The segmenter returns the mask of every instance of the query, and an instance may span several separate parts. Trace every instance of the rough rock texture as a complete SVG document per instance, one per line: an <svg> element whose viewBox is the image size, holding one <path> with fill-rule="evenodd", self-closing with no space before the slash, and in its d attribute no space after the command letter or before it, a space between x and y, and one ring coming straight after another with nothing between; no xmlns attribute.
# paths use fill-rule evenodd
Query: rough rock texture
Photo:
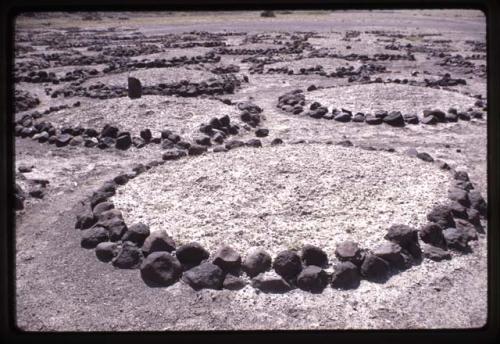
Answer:
<svg viewBox="0 0 500 344"><path fill-rule="evenodd" d="M150 286L168 286L176 282L180 277L182 273L182 266L175 256L173 256L169 253L159 251L161 252L154 252L148 255L143 261L140 267L141 278Z"/></svg>

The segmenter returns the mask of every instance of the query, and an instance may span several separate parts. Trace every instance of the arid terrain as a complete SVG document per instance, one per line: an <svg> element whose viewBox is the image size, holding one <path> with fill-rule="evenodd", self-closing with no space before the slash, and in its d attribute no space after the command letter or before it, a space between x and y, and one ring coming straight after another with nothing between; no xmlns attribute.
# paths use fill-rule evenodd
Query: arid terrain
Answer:
<svg viewBox="0 0 500 344"><path fill-rule="evenodd" d="M261 16L260 12L161 13L137 12L23 14L16 19L14 73L15 84L16 280L16 326L25 331L101 331L331 329L420 329L479 328L487 322L487 157L486 24L482 12L469 10L397 11L275 11L273 16ZM250 251L257 246L269 253L274 265L250 274ZM322 264L307 263L305 245L315 245L311 252L328 256ZM149 273L164 269L162 287L152 287ZM140 96L134 97L129 77L141 81ZM204 256L192 264L181 253ZM352 267L353 274L343 278L339 270ZM339 287L352 277L354 285ZM151 262L162 254L164 261Z"/></svg>

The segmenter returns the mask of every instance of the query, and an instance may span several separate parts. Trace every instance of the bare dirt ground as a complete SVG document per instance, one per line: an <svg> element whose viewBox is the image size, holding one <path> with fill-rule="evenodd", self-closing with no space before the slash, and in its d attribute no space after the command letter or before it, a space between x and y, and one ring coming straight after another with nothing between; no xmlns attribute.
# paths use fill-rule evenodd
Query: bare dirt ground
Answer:
<svg viewBox="0 0 500 344"><path fill-rule="evenodd" d="M203 82L214 76L213 67L238 64L237 77L248 76L233 92L218 96L232 101L228 104L209 96L147 95L133 101L127 97L93 98L84 96L50 97L53 90L70 88L72 81L46 82L17 81L15 90L24 90L40 100L40 105L15 113L16 120L26 114L80 101L81 106L51 111L34 122L50 121L57 127L81 125L99 130L109 123L135 134L148 127L156 137L165 127L190 138L201 123L226 114L242 127L235 139L255 139L255 131L243 128L236 103L250 100L263 109L261 127L269 129L269 136L261 138L263 148L244 147L230 152L209 153L156 167L119 188L114 201L128 219L142 218L153 228L180 225L168 232L179 242L197 239L212 251L224 235L219 222L233 225L227 236L243 255L249 245L260 244L273 253L293 245L320 242L331 258L336 243L349 237L368 247L384 236L385 227L402 219L418 227L429 208L445 197L450 177L439 169L404 155L410 147L447 162L451 167L467 171L475 187L486 199L486 118L439 125L407 125L403 128L310 118L303 113L296 115L277 109L278 96L298 88L305 90L306 108L316 100L329 109L346 108L354 112L397 111L422 115L423 109L476 109L477 94L486 100L486 80L480 69L486 65L485 52L467 40L485 43L485 19L479 11L452 11L294 12L263 19L257 12L208 14L108 13L83 21L84 13L19 17L16 24L16 44L35 48L16 55L16 76L25 76L31 71L55 71L58 79L71 70L95 68L99 73L82 81L86 87L100 81L106 85L125 87L128 75L138 77L146 87L182 81ZM15 143L16 182L28 191L32 179L48 179L44 199L26 198L24 210L16 212L16 311L18 328L28 331L100 331L290 329L380 329L477 328L487 321L487 246L486 233L471 243L471 254L452 253L452 260L436 262L427 259L381 284L362 280L358 289L341 291L328 287L319 295L295 289L285 294L265 294L248 285L240 290L195 290L181 282L166 288L150 288L143 283L138 270L119 269L97 261L94 250L80 248L81 233L75 229L75 218L83 208L82 200L106 181L140 163L161 159L163 148L156 144L124 150L77 146L58 147L17 136ZM330 54L390 54L407 56L406 44L413 44L415 60L368 61L386 67L387 72L371 74L370 78L422 80L442 78L445 73L466 80L466 85L437 88L390 82L368 83L314 74L300 74L300 69L322 65L329 74L340 66L361 66L363 60L309 56L322 50ZM102 72L120 58L131 64L141 60L200 56L212 51L221 59L217 62L203 62L165 68L130 68L126 71ZM244 59L254 56L243 51L230 55L202 44L223 41L229 49L280 49L295 41L291 36L311 32L300 51L260 53L256 57L277 59L264 65L264 73L251 73L258 64ZM87 48L100 45L112 48L152 41L161 48L161 52L140 51L132 57L104 55ZM458 66L441 63L458 53L464 57L483 54ZM320 216L298 214L313 201L319 204ZM267 74L268 68L290 67L295 74ZM74 60L44 56L56 52L69 54ZM170 43L198 43L193 47L164 47ZM83 55L96 58L90 64L75 61ZM34 165L32 172L18 173L20 165ZM369 146L379 149L393 148L395 152L361 150ZM333 204L342 211L333 216L326 209ZM357 147L331 145L348 139ZM279 170L285 168L292 171L290 183ZM274 138L283 138L283 146L270 146ZM391 201L404 203L376 212ZM398 50L386 49L389 44L404 46ZM352 223L351 234L345 231L345 223ZM23 72L20 63L33 64ZM266 233L273 223L279 230ZM318 231L308 238L307 228ZM320 89L306 91L312 83ZM302 138L306 144L290 144ZM48 62L48 67L33 67Z"/></svg>

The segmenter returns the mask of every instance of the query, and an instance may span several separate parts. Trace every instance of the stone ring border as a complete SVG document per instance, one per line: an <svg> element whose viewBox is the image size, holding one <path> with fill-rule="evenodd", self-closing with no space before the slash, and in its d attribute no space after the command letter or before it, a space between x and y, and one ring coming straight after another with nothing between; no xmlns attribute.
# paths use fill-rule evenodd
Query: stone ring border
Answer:
<svg viewBox="0 0 500 344"><path fill-rule="evenodd" d="M381 110L377 111L373 114L366 114L341 108L339 111L336 107L330 113L327 107L317 102L311 103L309 110L305 111L306 97L303 89L295 89L278 97L277 108L283 111L296 115L302 114L314 119L319 119L332 120L345 123L350 122L357 122L372 125L379 125L384 123L393 127L400 128L404 127L409 124L415 125L419 124L434 125L439 123L458 122L458 120L469 121L473 118L479 119L483 119L483 112L474 110L472 107L465 111L459 111L454 108L450 108L447 113L438 109L430 110L424 110L423 118L419 118L416 114L403 114L399 111L391 111ZM306 91L313 91L319 88L311 84Z"/></svg>
<svg viewBox="0 0 500 344"><path fill-rule="evenodd" d="M383 283L396 274L421 263L424 257L436 261L452 258L447 248L460 252L471 252L468 242L477 239L477 233L485 233L480 220L487 217L487 205L479 192L475 191L467 173L463 171L456 171L444 162L434 160L429 154L411 149L405 153L433 164L451 174L452 188L447 192L451 203L435 206L427 215L428 223L418 230L405 225L392 225L384 237L388 241L375 249L360 248L357 243L350 241L339 243L334 253L340 263L334 266L334 272L330 277L323 268L328 264L328 256L321 248L305 244L300 254L293 250L279 252L274 259L262 249L250 250L245 258L229 246L223 246L212 255L197 243L190 243L177 247L173 239L163 230L150 233L147 224L137 223L127 227L121 214L108 199L114 195L117 187L124 185L130 180L156 166L188 156L198 155L206 152L183 152L176 155L164 155L162 160L153 160L148 163L134 165L131 172L118 174L113 180L107 181L88 198L82 201L86 208L76 218L75 228L82 230L81 247L95 250L98 259L124 269L139 269L144 282L150 287L167 287L181 280L195 290L206 289L221 289L238 290L248 284L240 277L244 272L251 280L251 285L262 292L281 293L297 288L314 293L320 293L329 285L338 289L353 289L358 287L361 279L379 283ZM226 143L227 150L243 146ZM350 147L354 145L340 141L340 145ZM420 241L425 245L422 252Z"/></svg>

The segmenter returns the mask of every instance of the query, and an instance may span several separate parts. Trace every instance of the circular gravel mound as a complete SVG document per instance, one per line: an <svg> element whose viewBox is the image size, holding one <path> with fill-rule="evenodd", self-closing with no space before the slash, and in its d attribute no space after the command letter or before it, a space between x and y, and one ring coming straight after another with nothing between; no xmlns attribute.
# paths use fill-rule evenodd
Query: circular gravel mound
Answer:
<svg viewBox="0 0 500 344"><path fill-rule="evenodd" d="M330 145L309 144L305 145L287 145L260 149L244 148L233 150L223 154L212 154L173 161L152 169L118 189L111 201L121 210L127 223L145 222L152 231L164 229L180 244L196 241L212 252L228 244L243 255L251 246L261 246L274 255L283 249L300 248L305 244L317 245L332 255L337 244L346 240L353 240L370 249L380 242L391 224L405 224L418 227L426 223L426 215L434 205L445 202L449 177L447 173L418 159L387 152L376 152Z"/></svg>
<svg viewBox="0 0 500 344"><path fill-rule="evenodd" d="M81 109L67 109L55 112L43 117L39 121L49 121L57 127L68 126L78 126L94 128L101 130L106 123L116 126L123 131L129 131L134 135L139 135L140 130L148 128L156 135L162 130L167 128L179 134L199 134L198 130L200 123L207 122L213 117L221 117L225 115L235 116L239 113L233 106L227 105L217 100L193 98L185 98L173 96L160 96L148 95L135 100L126 97L95 101Z"/></svg>
<svg viewBox="0 0 500 344"><path fill-rule="evenodd" d="M425 109L441 109L445 111L451 107L464 110L469 108L474 103L475 99L471 97L458 93L445 90L416 86L393 84L378 84L354 85L347 87L340 87L315 90L306 94L306 107L308 108L311 103L315 101L319 102L323 105L328 107L329 111L333 108L339 109L344 108L356 112L373 113L378 110L396 111L400 111L405 114L417 114L421 117Z"/></svg>

